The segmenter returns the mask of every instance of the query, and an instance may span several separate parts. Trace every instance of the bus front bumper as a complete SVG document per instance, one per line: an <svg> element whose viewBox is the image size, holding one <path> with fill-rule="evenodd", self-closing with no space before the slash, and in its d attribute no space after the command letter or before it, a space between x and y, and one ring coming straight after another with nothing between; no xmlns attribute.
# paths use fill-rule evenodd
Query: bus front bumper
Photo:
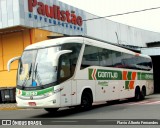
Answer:
<svg viewBox="0 0 160 128"><path fill-rule="evenodd" d="M47 98L42 99L38 99L34 100L35 99L31 100L25 100L18 97L16 97L17 105L17 107L22 108L59 108L60 106L60 102L59 98L55 98L52 96Z"/></svg>

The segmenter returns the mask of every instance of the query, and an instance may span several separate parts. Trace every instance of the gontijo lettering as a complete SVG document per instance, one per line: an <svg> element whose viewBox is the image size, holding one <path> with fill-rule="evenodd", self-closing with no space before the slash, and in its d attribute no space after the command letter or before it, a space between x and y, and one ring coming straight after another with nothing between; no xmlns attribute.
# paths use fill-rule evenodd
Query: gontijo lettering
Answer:
<svg viewBox="0 0 160 128"><path fill-rule="evenodd" d="M110 78L118 78L118 73L116 72L98 72L98 77L107 78L105 77Z"/></svg>
<svg viewBox="0 0 160 128"><path fill-rule="evenodd" d="M120 71L110 70L96 69L89 69L89 79L92 80L122 80L122 72Z"/></svg>

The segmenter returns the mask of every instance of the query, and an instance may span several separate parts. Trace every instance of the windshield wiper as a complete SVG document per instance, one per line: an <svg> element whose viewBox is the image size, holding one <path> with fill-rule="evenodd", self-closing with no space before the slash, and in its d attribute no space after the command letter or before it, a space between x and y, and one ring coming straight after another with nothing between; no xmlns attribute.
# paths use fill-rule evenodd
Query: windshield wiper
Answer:
<svg viewBox="0 0 160 128"><path fill-rule="evenodd" d="M28 73L28 77L30 78L32 71L32 62Z"/></svg>
<svg viewBox="0 0 160 128"><path fill-rule="evenodd" d="M37 62L35 70L35 79L37 76L37 80L39 84L42 89L44 88L42 85L41 79L37 70L38 64Z"/></svg>
<svg viewBox="0 0 160 128"><path fill-rule="evenodd" d="M30 78L31 74L32 70L31 72L32 68L32 62L31 65L27 74L25 77L24 81L22 85L23 89L25 87L28 80Z"/></svg>

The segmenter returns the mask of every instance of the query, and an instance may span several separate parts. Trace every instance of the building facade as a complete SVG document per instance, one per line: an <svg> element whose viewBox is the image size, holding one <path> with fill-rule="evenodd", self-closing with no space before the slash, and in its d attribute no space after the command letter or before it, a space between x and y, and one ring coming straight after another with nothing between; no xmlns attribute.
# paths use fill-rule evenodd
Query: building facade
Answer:
<svg viewBox="0 0 160 128"><path fill-rule="evenodd" d="M11 71L7 72L7 61L13 57L21 55L25 47L31 44L48 39L48 36L69 35L85 35L95 37L107 41L111 43L115 43L134 46L143 47L147 47L147 43L160 41L160 33L157 33L136 28L122 24L111 21L106 19L101 19L103 18L93 20L93 18L97 18L99 17L89 13L82 10L63 3L57 0L1 0L0 3L0 89L15 88L16 84L16 74L17 70L18 62L14 62L11 66Z"/></svg>

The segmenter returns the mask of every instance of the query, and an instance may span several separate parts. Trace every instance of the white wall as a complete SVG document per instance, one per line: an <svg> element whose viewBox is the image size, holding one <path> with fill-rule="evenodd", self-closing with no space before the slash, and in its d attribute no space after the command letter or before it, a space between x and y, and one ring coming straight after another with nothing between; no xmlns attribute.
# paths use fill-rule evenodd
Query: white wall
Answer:
<svg viewBox="0 0 160 128"><path fill-rule="evenodd" d="M5 28L15 26L20 25L20 15L19 4L19 0L0 0L0 29L3 28Z"/></svg>
<svg viewBox="0 0 160 128"><path fill-rule="evenodd" d="M150 48L143 48L141 49L141 53L144 54L152 56L160 55L160 47L154 47Z"/></svg>
<svg viewBox="0 0 160 128"><path fill-rule="evenodd" d="M129 26L104 19L98 19L96 20L90 20L86 22L87 30L87 35L102 39L108 41L108 42L117 43L117 39L116 34L117 33L119 41L119 43L129 45L137 46L146 47L146 43L149 42L160 41L160 33L153 32L140 29ZM92 15L93 14L86 13L86 18L89 19L96 17Z"/></svg>

